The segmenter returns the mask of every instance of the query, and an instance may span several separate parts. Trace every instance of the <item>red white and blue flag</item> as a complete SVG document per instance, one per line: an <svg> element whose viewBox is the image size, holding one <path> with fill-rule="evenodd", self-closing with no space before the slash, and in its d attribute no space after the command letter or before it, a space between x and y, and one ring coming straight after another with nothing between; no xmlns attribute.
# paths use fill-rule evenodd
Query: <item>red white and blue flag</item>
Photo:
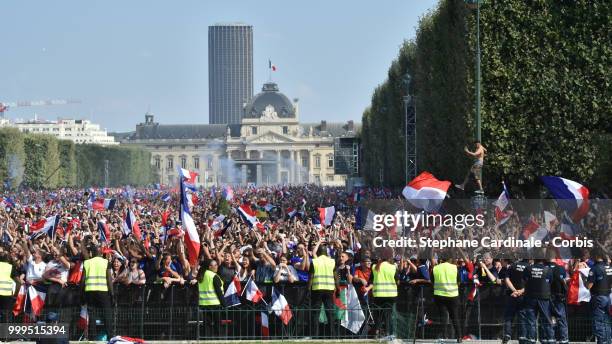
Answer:
<svg viewBox="0 0 612 344"><path fill-rule="evenodd" d="M567 303L573 305L578 305L582 302L589 302L591 298L590 290L586 287L587 283L586 283L590 269L588 267L577 270L579 271L574 271L570 279L568 290L567 299Z"/></svg>
<svg viewBox="0 0 612 344"><path fill-rule="evenodd" d="M241 292L241 287L240 282L237 276L234 276L226 291L224 295L224 303L226 307L231 307L236 306L241 304L239 296Z"/></svg>
<svg viewBox="0 0 612 344"><path fill-rule="evenodd" d="M332 223L334 219L335 215L335 206L330 206L332 207L318 208L320 224L324 226L330 226Z"/></svg>
<svg viewBox="0 0 612 344"><path fill-rule="evenodd" d="M141 344L146 342L142 339L123 336L115 336L108 341L108 344Z"/></svg>
<svg viewBox="0 0 612 344"><path fill-rule="evenodd" d="M497 226L500 226L507 222L512 214L512 212L505 210L508 206L510 202L509 201L509 193L506 187L504 182L502 182L503 188L502 192L496 201L494 202L495 206L495 217Z"/></svg>
<svg viewBox="0 0 612 344"><path fill-rule="evenodd" d="M99 232L99 241L102 242L110 242L111 237L110 236L110 229L106 219L100 219L97 224L97 228Z"/></svg>
<svg viewBox="0 0 612 344"><path fill-rule="evenodd" d="M106 210L110 210L114 209L116 203L116 199L104 199L100 198L92 202L91 207L94 210L101 211Z"/></svg>
<svg viewBox="0 0 612 344"><path fill-rule="evenodd" d="M83 331L87 330L89 323L89 316L88 312L87 305L83 305L82 307L81 305L80 315L77 323L77 327Z"/></svg>
<svg viewBox="0 0 612 344"><path fill-rule="evenodd" d="M198 173L181 168L179 168L179 177L180 181L185 187L186 188L191 190L194 191L196 190L196 182L198 174Z"/></svg>
<svg viewBox="0 0 612 344"><path fill-rule="evenodd" d="M192 266L196 265L198 261L200 248L200 239L194 221L192 217L188 199L188 191L192 186L195 187L195 177L198 175L194 173L181 168L181 174L179 179L180 195L180 202L179 217L186 234L184 238L189 262Z"/></svg>
<svg viewBox="0 0 612 344"><path fill-rule="evenodd" d="M59 220L59 216L55 215L56 216L51 216L41 220L35 223L31 224L29 228L31 233L28 240L34 240L45 234L50 238L53 238L55 230L58 224Z"/></svg>
<svg viewBox="0 0 612 344"><path fill-rule="evenodd" d="M263 224L260 223L256 216L255 212L251 209L250 204L246 203L244 203L238 207L238 212L243 220L248 224L251 229L255 229L256 228L261 231L265 231Z"/></svg>
<svg viewBox="0 0 612 344"><path fill-rule="evenodd" d="M246 299L254 303L257 303L263 299L263 294L258 288L256 284L251 280L249 280L249 281L245 287L246 291Z"/></svg>
<svg viewBox="0 0 612 344"><path fill-rule="evenodd" d="M270 336L269 327L269 322L268 315L267 313L262 311L260 314L261 330L261 336L264 337L268 337Z"/></svg>
<svg viewBox="0 0 612 344"><path fill-rule="evenodd" d="M122 225L124 234L126 235L133 234L133 236L139 240L143 239L142 238L142 237L138 222L134 213L131 209L128 209L123 220L123 224Z"/></svg>
<svg viewBox="0 0 612 344"><path fill-rule="evenodd" d="M288 324L292 317L292 312L288 303L285 297L280 293L278 289L273 287L272 294L272 301L271 310L275 312L276 315L280 318L284 325L288 325Z"/></svg>
<svg viewBox="0 0 612 344"><path fill-rule="evenodd" d="M442 204L446 196L448 189L451 185L451 181L441 181L436 178L430 173L425 171L416 177L406 185L401 194L414 206L428 212L437 211Z"/></svg>
<svg viewBox="0 0 612 344"><path fill-rule="evenodd" d="M44 306L47 290L45 285L35 285L23 284L20 288L13 310L14 316L18 316L22 312L31 319L34 319L39 316Z"/></svg>
<svg viewBox="0 0 612 344"><path fill-rule="evenodd" d="M549 191L552 196L556 199L558 205L567 212L575 223L587 215L589 208L589 190L584 186L572 180L554 176L542 176L540 178L544 185Z"/></svg>

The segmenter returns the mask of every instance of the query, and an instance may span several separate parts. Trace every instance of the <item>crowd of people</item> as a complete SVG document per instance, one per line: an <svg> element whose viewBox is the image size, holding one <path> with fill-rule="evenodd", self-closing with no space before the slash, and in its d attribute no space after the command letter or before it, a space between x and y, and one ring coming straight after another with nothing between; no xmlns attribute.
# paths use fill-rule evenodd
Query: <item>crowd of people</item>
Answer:
<svg viewBox="0 0 612 344"><path fill-rule="evenodd" d="M77 321L79 314L65 315L68 306L83 305L101 310L105 331L109 337L115 334L110 306L125 296L116 291L156 284L161 292L177 286L190 287L198 292L192 306L200 306L205 316L206 334L218 336L217 317L206 317L207 311L223 310L226 290L237 279L246 289L248 282L254 282L263 295L263 302L272 303L272 286L295 286L285 294L291 308L324 309L293 320L303 324L300 336L318 336L318 326L310 333L306 325L318 324L322 312L329 321L326 328L334 337L342 328L333 320L334 294L350 285L354 287L366 316L362 331L355 335L384 337L398 332L391 323L389 311L411 313L418 326L424 326L428 319L414 307L420 300L410 288L426 287L434 292L432 298L450 317L454 334L440 333L460 340L470 332L470 309L475 287L489 285L499 286L507 296L503 332L492 335L507 341L518 327L518 338L526 343L535 341L535 315L540 314L542 342L565 342L569 339L561 305L566 303L569 279L582 268L590 267L592 272L586 283L592 294L594 333L601 342L610 341L610 316L608 308L612 278L609 255L612 212L597 214L599 238L596 252L581 251L579 258L562 260L562 266L548 264L556 259L530 261L508 257L496 259L496 252L476 254L468 250L457 250L450 253L426 250L375 248L371 239L377 235L401 235L390 230L375 232L362 229L355 215L360 200L400 200L402 195L391 190L367 188L352 191L312 185L285 186L201 188L190 195L191 213L199 238L199 255L192 258L186 244L188 234L179 217L180 190L153 187L140 189L127 188L65 189L42 191L4 192L0 204L0 308L3 323L44 315ZM257 227L245 220L237 209L246 204L259 220ZM321 221L319 209L334 206L334 219L329 226ZM517 217L509 222L508 232L519 231L523 221ZM493 223L482 230L500 237L506 235ZM453 280L458 291L441 286ZM34 299L37 295L44 299L43 310ZM536 275L545 277L543 284L533 282ZM465 231L464 235L478 236L483 233ZM513 327L514 313L519 315L518 325ZM448 263L456 268L436 268ZM28 288L34 288L39 294L27 293Z"/></svg>

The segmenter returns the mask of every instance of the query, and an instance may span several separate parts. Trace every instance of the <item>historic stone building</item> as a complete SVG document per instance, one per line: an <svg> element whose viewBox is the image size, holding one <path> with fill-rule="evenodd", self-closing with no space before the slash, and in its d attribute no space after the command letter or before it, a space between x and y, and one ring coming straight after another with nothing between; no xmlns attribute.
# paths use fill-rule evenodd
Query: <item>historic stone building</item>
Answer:
<svg viewBox="0 0 612 344"><path fill-rule="evenodd" d="M161 184L175 184L178 166L199 172L199 183L208 186L212 184L235 183L245 184L252 183L257 185L276 184L315 183L325 185L344 186L347 176L334 174L334 147L335 139L343 137L354 137L360 128L351 121L344 123L329 123L324 120L319 123L300 123L297 98L293 102L280 92L276 83L269 82L263 85L262 92L253 97L244 108L243 118L240 124L176 125L164 125L156 123L152 115L146 114L144 123L137 124L135 132L120 138L121 144L140 145L152 152L152 163L158 170Z"/></svg>

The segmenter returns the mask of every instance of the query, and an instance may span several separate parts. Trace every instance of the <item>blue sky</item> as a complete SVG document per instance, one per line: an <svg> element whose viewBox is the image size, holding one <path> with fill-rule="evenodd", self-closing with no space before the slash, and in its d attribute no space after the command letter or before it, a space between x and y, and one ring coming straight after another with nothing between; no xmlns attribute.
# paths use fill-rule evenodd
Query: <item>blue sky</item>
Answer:
<svg viewBox="0 0 612 344"><path fill-rule="evenodd" d="M414 38L418 19L437 4L436 0L385 0L377 1L319 0L299 1L273 0L217 1L189 0L181 1L143 0L123 1L41 0L35 1L3 0L0 6L2 17L0 28L0 101L37 100L64 98L80 99L82 103L73 105L12 109L6 114L10 118L32 118L35 112L40 118L53 119L60 117L92 119L111 131L131 131L142 120L149 106L159 123L208 123L208 81L207 38L208 26L220 22L244 22L254 26L254 93L259 92L268 75L268 57L278 67L273 77L287 97L300 99L300 118L301 122L360 120L375 87L385 80L387 70L403 40Z"/></svg>

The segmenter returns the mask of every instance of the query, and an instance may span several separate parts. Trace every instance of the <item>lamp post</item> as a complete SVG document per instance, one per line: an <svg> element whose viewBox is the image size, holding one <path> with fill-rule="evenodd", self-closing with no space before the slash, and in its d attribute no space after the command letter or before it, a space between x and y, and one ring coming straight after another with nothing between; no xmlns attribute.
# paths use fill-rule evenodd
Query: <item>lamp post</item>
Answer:
<svg viewBox="0 0 612 344"><path fill-rule="evenodd" d="M481 127L480 104L480 61L481 57L480 50L480 42L479 38L480 34L479 26L480 18L480 2L483 0L465 0L469 7L476 9L476 46L475 81L475 94L476 98L475 100L476 106L475 110L476 114L476 140L480 142L481 140Z"/></svg>
<svg viewBox="0 0 612 344"><path fill-rule="evenodd" d="M405 124L404 128L405 130L404 134L405 142L405 178L404 180L407 184L408 180L409 182L408 159L408 104L410 103L411 97L410 95L407 95L403 96L404 109L405 119Z"/></svg>

